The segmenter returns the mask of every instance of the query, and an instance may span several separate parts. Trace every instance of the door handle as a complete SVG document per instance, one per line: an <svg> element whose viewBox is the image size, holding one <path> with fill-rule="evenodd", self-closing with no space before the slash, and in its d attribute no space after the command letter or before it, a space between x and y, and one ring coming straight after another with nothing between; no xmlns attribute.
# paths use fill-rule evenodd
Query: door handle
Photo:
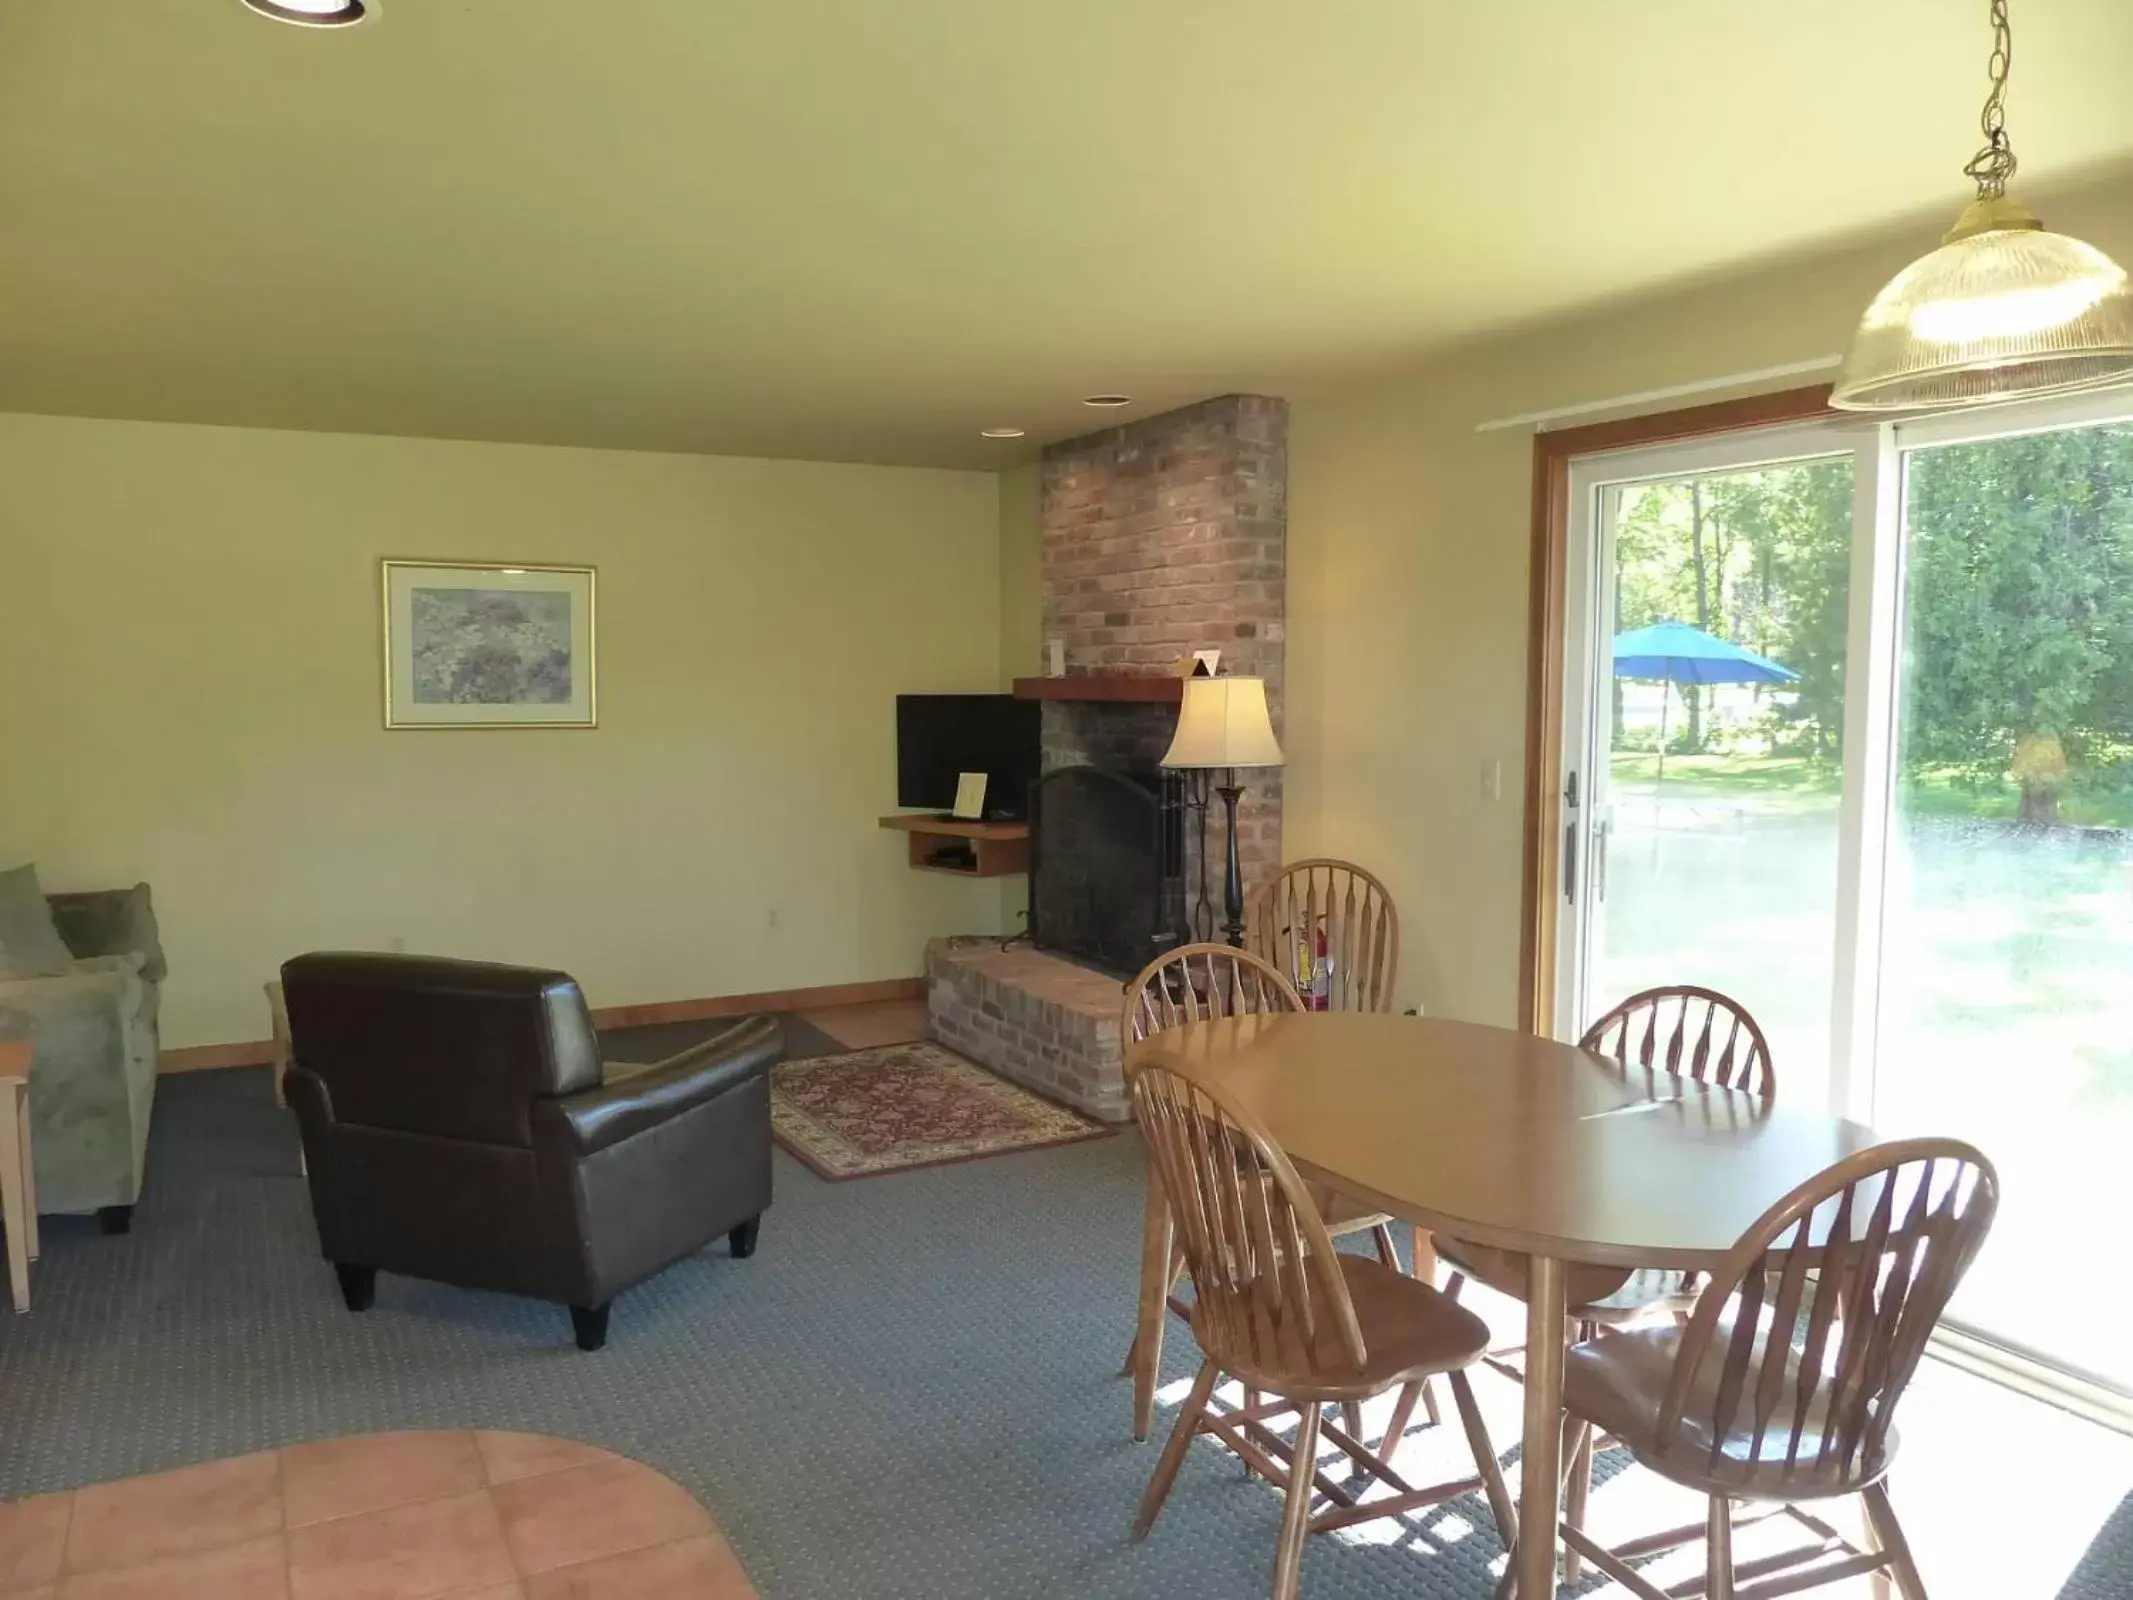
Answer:
<svg viewBox="0 0 2133 1600"><path fill-rule="evenodd" d="M1577 897L1578 836L1577 825L1574 820L1564 826L1564 896L1569 903L1575 904Z"/></svg>

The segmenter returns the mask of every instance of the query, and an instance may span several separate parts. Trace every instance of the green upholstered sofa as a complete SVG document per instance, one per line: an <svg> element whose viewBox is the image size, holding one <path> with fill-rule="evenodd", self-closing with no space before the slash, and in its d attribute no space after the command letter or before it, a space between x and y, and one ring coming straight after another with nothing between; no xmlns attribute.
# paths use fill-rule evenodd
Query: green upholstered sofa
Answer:
<svg viewBox="0 0 2133 1600"><path fill-rule="evenodd" d="M159 984L167 972L147 883L125 890L48 895L53 921L75 960L70 970L46 976L0 978L0 1037L26 1037L34 1043L30 1098L37 1206L42 1213L97 1213L107 1233L125 1232L144 1180L146 1146L157 1071Z"/></svg>

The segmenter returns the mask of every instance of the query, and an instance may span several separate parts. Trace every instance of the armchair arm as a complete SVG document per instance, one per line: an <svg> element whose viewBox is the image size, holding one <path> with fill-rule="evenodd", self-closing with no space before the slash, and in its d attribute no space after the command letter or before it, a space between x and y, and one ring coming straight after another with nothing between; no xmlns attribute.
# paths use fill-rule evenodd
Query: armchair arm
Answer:
<svg viewBox="0 0 2133 1600"><path fill-rule="evenodd" d="M129 1021L141 998L140 956L113 956L78 962L71 972L49 976L0 979L0 1036L27 1036L44 1027L85 1020L115 1019Z"/></svg>
<svg viewBox="0 0 2133 1600"><path fill-rule="evenodd" d="M713 1039L623 1079L572 1095L546 1098L535 1103L535 1118L558 1129L578 1155L591 1155L720 1096L741 1085L767 1075L783 1051L782 1028L774 1016L748 1021Z"/></svg>

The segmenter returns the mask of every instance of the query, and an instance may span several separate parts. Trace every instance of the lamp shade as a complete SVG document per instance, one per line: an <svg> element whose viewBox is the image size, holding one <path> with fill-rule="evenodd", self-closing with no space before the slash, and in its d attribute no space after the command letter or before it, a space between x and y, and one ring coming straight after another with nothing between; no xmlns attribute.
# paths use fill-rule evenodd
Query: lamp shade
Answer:
<svg viewBox="0 0 2133 1600"><path fill-rule="evenodd" d="M1830 399L1839 409L1879 411L1953 405L2085 389L2133 377L2133 291L2126 272L2100 251L2077 239L2043 230L2017 203L2000 197L1974 203L1941 247L1900 272L1869 305Z"/></svg>
<svg viewBox="0 0 2133 1600"><path fill-rule="evenodd" d="M1167 768L1195 769L1280 766L1285 761L1270 721L1263 680L1256 677L1207 677L1186 679L1174 739L1161 764Z"/></svg>

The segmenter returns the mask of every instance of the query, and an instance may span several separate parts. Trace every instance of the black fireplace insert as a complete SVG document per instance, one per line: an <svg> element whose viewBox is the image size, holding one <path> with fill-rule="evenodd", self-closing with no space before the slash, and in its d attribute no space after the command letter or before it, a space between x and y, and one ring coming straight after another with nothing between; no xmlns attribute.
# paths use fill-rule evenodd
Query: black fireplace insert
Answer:
<svg viewBox="0 0 2133 1600"><path fill-rule="evenodd" d="M1029 934L1038 947L1075 958L1126 979L1148 962L1185 939L1183 790L1179 779L1169 774L1139 774L1077 764L1046 773L1032 791Z"/></svg>

